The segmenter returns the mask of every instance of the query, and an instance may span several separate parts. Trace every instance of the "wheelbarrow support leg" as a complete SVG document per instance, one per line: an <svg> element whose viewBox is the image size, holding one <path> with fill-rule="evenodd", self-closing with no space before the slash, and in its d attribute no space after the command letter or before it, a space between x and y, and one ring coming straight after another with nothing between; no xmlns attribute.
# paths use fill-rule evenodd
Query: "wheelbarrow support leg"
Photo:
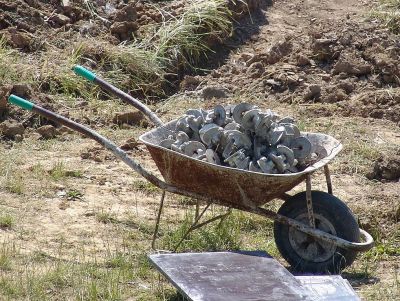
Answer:
<svg viewBox="0 0 400 301"><path fill-rule="evenodd" d="M156 250L155 245L155 243L157 236L158 233L160 220L163 208L166 191L164 189L162 193L162 194L158 211L155 227L153 235L152 243L151 246L153 250Z"/></svg>
<svg viewBox="0 0 400 301"><path fill-rule="evenodd" d="M176 252L179 247L186 238L191 231L193 231L194 227L198 224L199 221L207 210L211 204L212 203L207 203L206 207L203 210L194 221L190 228L188 229L182 237L181 239L175 247L173 251L174 252Z"/></svg>
<svg viewBox="0 0 400 301"><path fill-rule="evenodd" d="M175 247L173 252L176 252L179 247L189 234L189 233L206 225L217 220L220 220L220 224L231 212L231 208L229 208L227 212L223 214L218 215L205 221L201 223L199 223L200 220L203 216L211 204L212 203L207 203L207 205L197 217L191 226L185 233L182 237L181 239Z"/></svg>
<svg viewBox="0 0 400 301"><path fill-rule="evenodd" d="M307 207L308 211L309 223L312 228L315 228L315 220L314 216L312 200L311 185L311 174L307 174L306 181L306 195Z"/></svg>
<svg viewBox="0 0 400 301"><path fill-rule="evenodd" d="M328 165L328 164L324 166L324 171L326 179L327 186L328 192L328 193L332 195L333 193L331 178L330 171Z"/></svg>

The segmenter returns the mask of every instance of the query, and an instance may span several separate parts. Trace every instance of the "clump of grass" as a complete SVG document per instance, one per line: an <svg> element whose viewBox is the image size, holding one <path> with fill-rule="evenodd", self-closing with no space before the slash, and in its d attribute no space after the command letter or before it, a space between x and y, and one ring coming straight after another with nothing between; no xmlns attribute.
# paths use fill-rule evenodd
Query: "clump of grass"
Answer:
<svg viewBox="0 0 400 301"><path fill-rule="evenodd" d="M82 177L82 173L81 171L67 170L65 165L64 163L60 161L55 163L49 173L52 178L57 181L63 179L67 177L74 177L78 178Z"/></svg>
<svg viewBox="0 0 400 301"><path fill-rule="evenodd" d="M156 55L156 53L141 43L136 43L129 45L121 45L117 46L98 41L90 41L90 43L85 42L79 46L81 54L80 60L83 64L86 61L94 61L98 63L96 69L100 71L100 75L112 83L117 85L122 89L141 95L163 95L163 84L165 71L159 63L159 59Z"/></svg>
<svg viewBox="0 0 400 301"><path fill-rule="evenodd" d="M0 229L11 229L14 224L14 217L9 214L3 214L1 215L0 216Z"/></svg>
<svg viewBox="0 0 400 301"><path fill-rule="evenodd" d="M16 249L14 244L10 243L2 243L0 250L0 272L1 270L6 271L10 271L12 266L12 259L15 255L16 253Z"/></svg>
<svg viewBox="0 0 400 301"><path fill-rule="evenodd" d="M114 214L110 212L106 212L102 210L102 211L96 214L95 217L97 221L104 224L115 223L117 222L117 220Z"/></svg>
<svg viewBox="0 0 400 301"><path fill-rule="evenodd" d="M75 189L68 190L66 195L68 200L73 201L82 201L83 199L84 194L80 191Z"/></svg>
<svg viewBox="0 0 400 301"><path fill-rule="evenodd" d="M143 192L149 194L154 194L160 192L161 192L159 188L152 184L146 181L140 180L135 180L132 185L135 190Z"/></svg>
<svg viewBox="0 0 400 301"><path fill-rule="evenodd" d="M222 0L206 0L199 2L195 1L191 2L188 9L181 15L160 24L151 36L146 37L141 41L136 41L129 45L113 45L97 41L92 41L77 46L78 61L84 62L97 62L96 68L106 79L124 89L137 94L149 97L165 95L164 89L166 84L165 75L169 72L176 72L182 69L191 68L197 64L201 58L211 51L210 47L221 41L231 33L232 27L231 13L226 2Z"/></svg>
<svg viewBox="0 0 400 301"><path fill-rule="evenodd" d="M215 222L191 232L183 242L180 247L180 250L202 251L206 250L210 251L227 250L236 250L241 248L242 244L240 233L240 224L239 219L237 219L235 215L231 214L221 220ZM193 216L191 211L186 217L179 227L168 232L166 234L162 239L163 248L168 249L174 249L193 222Z"/></svg>
<svg viewBox="0 0 400 301"><path fill-rule="evenodd" d="M381 0L379 6L371 13L372 17L374 17L380 19L384 24L387 27L393 32L397 34L400 33L400 0Z"/></svg>
<svg viewBox="0 0 400 301"><path fill-rule="evenodd" d="M185 68L190 67L197 63L202 57L210 51L210 46L214 45L218 42L220 42L230 34L232 29L231 13L225 0L207 0L201 1L191 2L189 8L180 16L163 23L152 38L151 40L155 42L156 53L158 57L164 58L166 62L171 62Z"/></svg>

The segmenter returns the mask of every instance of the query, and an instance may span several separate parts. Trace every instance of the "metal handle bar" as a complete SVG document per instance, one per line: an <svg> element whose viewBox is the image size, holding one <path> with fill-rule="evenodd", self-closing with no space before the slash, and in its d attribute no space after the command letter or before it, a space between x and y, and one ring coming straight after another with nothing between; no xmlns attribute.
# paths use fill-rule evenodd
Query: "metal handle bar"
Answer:
<svg viewBox="0 0 400 301"><path fill-rule="evenodd" d="M10 95L8 99L9 102L22 108L33 112L62 125L66 126L71 129L80 133L89 138L93 139L112 152L135 171L141 175L153 184L162 189L173 192L176 192L176 188L171 191L172 186L159 179L153 174L146 170L132 159L128 157L126 153L116 145L93 130L56 113L52 112L34 104L31 102L15 95Z"/></svg>
<svg viewBox="0 0 400 301"><path fill-rule="evenodd" d="M162 126L163 122L159 119L155 113L151 111L148 107L139 101L128 94L117 88L98 76L94 73L79 65L76 65L73 69L75 73L96 84L111 94L115 95L122 100L133 106L143 113L146 116L157 126Z"/></svg>

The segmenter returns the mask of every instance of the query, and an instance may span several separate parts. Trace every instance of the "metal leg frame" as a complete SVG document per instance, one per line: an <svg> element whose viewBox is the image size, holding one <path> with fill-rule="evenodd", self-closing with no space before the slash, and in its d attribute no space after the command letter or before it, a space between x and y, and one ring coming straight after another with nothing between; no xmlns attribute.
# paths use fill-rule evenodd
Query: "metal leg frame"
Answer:
<svg viewBox="0 0 400 301"><path fill-rule="evenodd" d="M200 220L208 209L211 204L212 203L207 203L206 207L205 207L197 217L191 226L185 233L182 237L181 239L175 247L173 251L174 252L176 252L179 247L186 238L191 232L204 226L219 219L222 221L226 217L231 213L231 209L229 208L228 212L214 217L201 223L199 223Z"/></svg>
<svg viewBox="0 0 400 301"><path fill-rule="evenodd" d="M328 192L328 193L332 195L333 193L331 178L330 171L328 165L328 164L324 166L324 171L326 179L327 186Z"/></svg>
<svg viewBox="0 0 400 301"><path fill-rule="evenodd" d="M307 207L308 211L309 223L312 228L315 228L315 220L314 216L312 200L311 187L311 174L307 174L306 181L306 195Z"/></svg>
<svg viewBox="0 0 400 301"><path fill-rule="evenodd" d="M189 233L206 225L219 219L222 221L231 213L231 208L229 208L228 212L214 217L201 223L199 223L200 220L209 208L212 203L207 203L206 207L199 213L200 205L200 201L197 201L196 205L195 218L193 223L190 227L185 233L172 252L176 252L176 251L189 234ZM151 246L154 251L169 252L164 250L160 250L156 248L156 241L159 229L160 221L164 204L165 196L166 192L167 191L163 190L157 215L153 237Z"/></svg>
<svg viewBox="0 0 400 301"><path fill-rule="evenodd" d="M166 192L167 191L163 190L160 202L160 206L159 207L156 221L155 228L153 235L152 243L151 246L153 250L157 250L155 246L155 243L157 236L158 233L160 220L164 203L165 196Z"/></svg>

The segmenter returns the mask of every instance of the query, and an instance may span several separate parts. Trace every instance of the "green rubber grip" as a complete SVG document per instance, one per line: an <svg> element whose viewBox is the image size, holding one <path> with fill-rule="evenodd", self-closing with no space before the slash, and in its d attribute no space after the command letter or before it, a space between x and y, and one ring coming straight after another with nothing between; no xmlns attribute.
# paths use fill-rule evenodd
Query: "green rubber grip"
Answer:
<svg viewBox="0 0 400 301"><path fill-rule="evenodd" d="M34 104L29 101L15 95L11 94L8 99L9 102L22 108L30 111L33 109L34 105Z"/></svg>
<svg viewBox="0 0 400 301"><path fill-rule="evenodd" d="M75 65L73 69L75 73L81 76L90 81L95 81L93 80L97 77L96 76L94 73L79 65Z"/></svg>

